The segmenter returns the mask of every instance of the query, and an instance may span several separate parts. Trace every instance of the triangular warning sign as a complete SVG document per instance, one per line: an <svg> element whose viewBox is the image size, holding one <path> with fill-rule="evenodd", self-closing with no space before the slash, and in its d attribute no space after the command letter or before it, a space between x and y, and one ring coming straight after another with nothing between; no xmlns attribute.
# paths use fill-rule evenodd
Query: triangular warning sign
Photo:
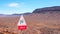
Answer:
<svg viewBox="0 0 60 34"><path fill-rule="evenodd" d="M24 18L22 14L21 16L17 25L18 25L18 30L25 30L27 26Z"/></svg>

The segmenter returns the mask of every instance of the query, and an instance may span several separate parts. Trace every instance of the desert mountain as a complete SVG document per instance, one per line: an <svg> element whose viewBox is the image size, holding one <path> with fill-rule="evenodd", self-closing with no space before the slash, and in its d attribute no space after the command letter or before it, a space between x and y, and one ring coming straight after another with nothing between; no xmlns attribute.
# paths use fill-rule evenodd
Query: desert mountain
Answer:
<svg viewBox="0 0 60 34"><path fill-rule="evenodd" d="M51 13L56 12L60 12L60 6L52 6L54 7L50 7L40 8L34 10L33 13L47 13L47 12Z"/></svg>

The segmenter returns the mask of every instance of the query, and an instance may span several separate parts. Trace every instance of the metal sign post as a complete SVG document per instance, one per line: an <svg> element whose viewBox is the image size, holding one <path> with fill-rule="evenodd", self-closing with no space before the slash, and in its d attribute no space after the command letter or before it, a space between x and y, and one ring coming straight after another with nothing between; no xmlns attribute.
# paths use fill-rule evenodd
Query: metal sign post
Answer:
<svg viewBox="0 0 60 34"><path fill-rule="evenodd" d="M23 34L23 31L21 30L20 34Z"/></svg>

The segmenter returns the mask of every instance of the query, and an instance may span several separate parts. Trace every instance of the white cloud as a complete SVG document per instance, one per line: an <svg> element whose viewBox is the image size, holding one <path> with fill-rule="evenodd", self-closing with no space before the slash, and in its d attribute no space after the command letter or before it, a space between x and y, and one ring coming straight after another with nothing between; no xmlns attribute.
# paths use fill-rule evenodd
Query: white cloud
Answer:
<svg viewBox="0 0 60 34"><path fill-rule="evenodd" d="M17 3L11 3L7 5L10 7L18 7L20 5Z"/></svg>

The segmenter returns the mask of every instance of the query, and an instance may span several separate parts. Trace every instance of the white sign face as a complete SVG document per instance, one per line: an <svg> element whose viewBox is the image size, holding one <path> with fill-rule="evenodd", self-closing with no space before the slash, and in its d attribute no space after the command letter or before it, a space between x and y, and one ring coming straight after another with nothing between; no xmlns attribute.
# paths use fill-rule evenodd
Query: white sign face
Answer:
<svg viewBox="0 0 60 34"><path fill-rule="evenodd" d="M22 14L19 20L18 25L18 26L25 25L26 25L25 19L24 18Z"/></svg>

